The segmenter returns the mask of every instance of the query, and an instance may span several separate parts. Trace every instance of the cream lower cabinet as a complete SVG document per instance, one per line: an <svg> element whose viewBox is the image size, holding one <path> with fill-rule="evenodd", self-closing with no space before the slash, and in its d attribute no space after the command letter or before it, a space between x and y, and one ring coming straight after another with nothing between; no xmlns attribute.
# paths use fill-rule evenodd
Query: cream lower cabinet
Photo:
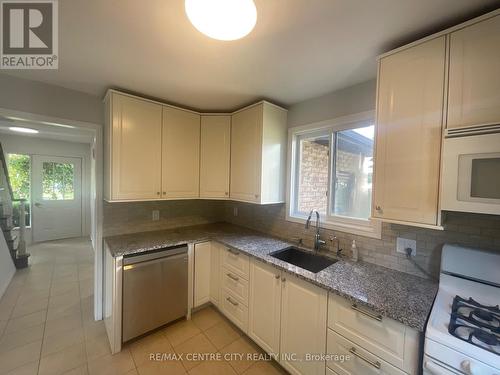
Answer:
<svg viewBox="0 0 500 375"><path fill-rule="evenodd" d="M282 288L281 275L281 271L269 265L252 258L250 265L250 287L248 335L262 348L269 354L279 354L280 336L281 302L281 292Z"/></svg>
<svg viewBox="0 0 500 375"><path fill-rule="evenodd" d="M249 312L248 335L268 353L275 355L279 354L279 361L281 365L293 374L325 374L325 360L314 361L307 358L307 354L324 354L326 346L327 302L327 291L255 259L252 258L250 268L250 289Z"/></svg>
<svg viewBox="0 0 500 375"><path fill-rule="evenodd" d="M230 142L231 116L219 115L201 115L201 136L200 159L200 198L211 199L229 199L230 167Z"/></svg>
<svg viewBox="0 0 500 375"><path fill-rule="evenodd" d="M211 242L210 256L211 260L210 275L210 300L215 306L219 306L220 298L220 259L221 245L216 242Z"/></svg>
<svg viewBox="0 0 500 375"><path fill-rule="evenodd" d="M374 192L372 216L383 220L402 222L410 224L433 226L438 226L438 201L443 108L445 56L445 37L442 36L384 57L379 61L376 144L374 182Z"/></svg>
<svg viewBox="0 0 500 375"><path fill-rule="evenodd" d="M419 334L414 330L396 321L381 316L377 313L330 292L328 300L327 354L349 356L350 360L341 361L334 358L327 362L327 366L336 373L340 375L364 375L379 374L398 375L409 374L414 375L418 374L419 350Z"/></svg>
<svg viewBox="0 0 500 375"><path fill-rule="evenodd" d="M280 203L285 201L286 153L287 127L286 120L288 111L266 102L262 102L236 112L232 115L231 134L231 174L230 195L231 199L246 202L263 204L270 203Z"/></svg>
<svg viewBox="0 0 500 375"><path fill-rule="evenodd" d="M211 291L211 282L212 274L211 269L212 259L211 242L205 242L203 243L195 244L194 249L194 280L193 303L193 307L198 307L210 301Z"/></svg>

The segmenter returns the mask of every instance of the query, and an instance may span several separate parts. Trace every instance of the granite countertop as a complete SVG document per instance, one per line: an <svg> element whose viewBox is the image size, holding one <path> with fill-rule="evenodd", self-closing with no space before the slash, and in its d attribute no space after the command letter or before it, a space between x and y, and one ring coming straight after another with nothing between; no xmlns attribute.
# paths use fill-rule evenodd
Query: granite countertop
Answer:
<svg viewBox="0 0 500 375"><path fill-rule="evenodd" d="M423 332L439 285L429 280L366 262L353 262L343 258L316 274L270 256L271 252L283 249L294 244L255 231L225 223L213 224L179 228L159 231L137 233L106 237L105 240L112 257L124 256L177 245L213 240L254 257L339 295L417 330Z"/></svg>

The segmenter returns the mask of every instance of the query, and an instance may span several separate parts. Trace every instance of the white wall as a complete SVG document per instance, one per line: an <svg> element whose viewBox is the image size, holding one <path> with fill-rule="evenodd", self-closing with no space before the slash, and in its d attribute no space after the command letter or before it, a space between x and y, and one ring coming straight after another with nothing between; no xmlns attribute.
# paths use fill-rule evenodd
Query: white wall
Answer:
<svg viewBox="0 0 500 375"><path fill-rule="evenodd" d="M82 217L82 224L83 235L90 235L91 231L91 150L90 144L67 142L33 137L4 134L0 134L0 139L5 153L15 153L45 155L53 156L76 157L82 158L82 204L83 208ZM32 237L30 228L28 228L26 235L27 244L31 243Z"/></svg>
<svg viewBox="0 0 500 375"><path fill-rule="evenodd" d="M376 80L372 80L359 84L318 97L301 102L291 106L288 113L288 126L293 127L331 119L361 112L372 110L375 108L376 94Z"/></svg>
<svg viewBox="0 0 500 375"><path fill-rule="evenodd" d="M0 235L0 298L2 297L14 274L16 270L9 251L7 244L3 235Z"/></svg>
<svg viewBox="0 0 500 375"><path fill-rule="evenodd" d="M82 121L98 124L103 124L104 114L104 107L102 102L102 98L84 93L36 81L28 80L15 77L2 73L0 76L0 108L25 112L73 120Z"/></svg>

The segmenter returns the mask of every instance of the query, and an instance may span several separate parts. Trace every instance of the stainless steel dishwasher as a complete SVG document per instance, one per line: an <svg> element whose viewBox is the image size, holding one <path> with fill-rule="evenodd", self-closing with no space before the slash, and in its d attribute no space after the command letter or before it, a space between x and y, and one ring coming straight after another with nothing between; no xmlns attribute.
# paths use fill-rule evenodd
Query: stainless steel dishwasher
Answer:
<svg viewBox="0 0 500 375"><path fill-rule="evenodd" d="M123 274L122 341L125 342L172 321L187 315L188 287L188 246L177 246L147 253L125 256L123 260Z"/></svg>

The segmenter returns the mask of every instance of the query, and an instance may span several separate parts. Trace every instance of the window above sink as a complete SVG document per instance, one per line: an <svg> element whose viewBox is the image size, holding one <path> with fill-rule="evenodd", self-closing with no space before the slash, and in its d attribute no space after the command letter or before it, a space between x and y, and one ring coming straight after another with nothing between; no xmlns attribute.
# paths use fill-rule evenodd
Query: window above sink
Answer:
<svg viewBox="0 0 500 375"><path fill-rule="evenodd" d="M374 238L381 238L381 223L370 218L371 210L374 135L374 111L362 113L304 126L289 129L288 155L287 220L304 224L310 210L316 209L322 216L321 227Z"/></svg>

